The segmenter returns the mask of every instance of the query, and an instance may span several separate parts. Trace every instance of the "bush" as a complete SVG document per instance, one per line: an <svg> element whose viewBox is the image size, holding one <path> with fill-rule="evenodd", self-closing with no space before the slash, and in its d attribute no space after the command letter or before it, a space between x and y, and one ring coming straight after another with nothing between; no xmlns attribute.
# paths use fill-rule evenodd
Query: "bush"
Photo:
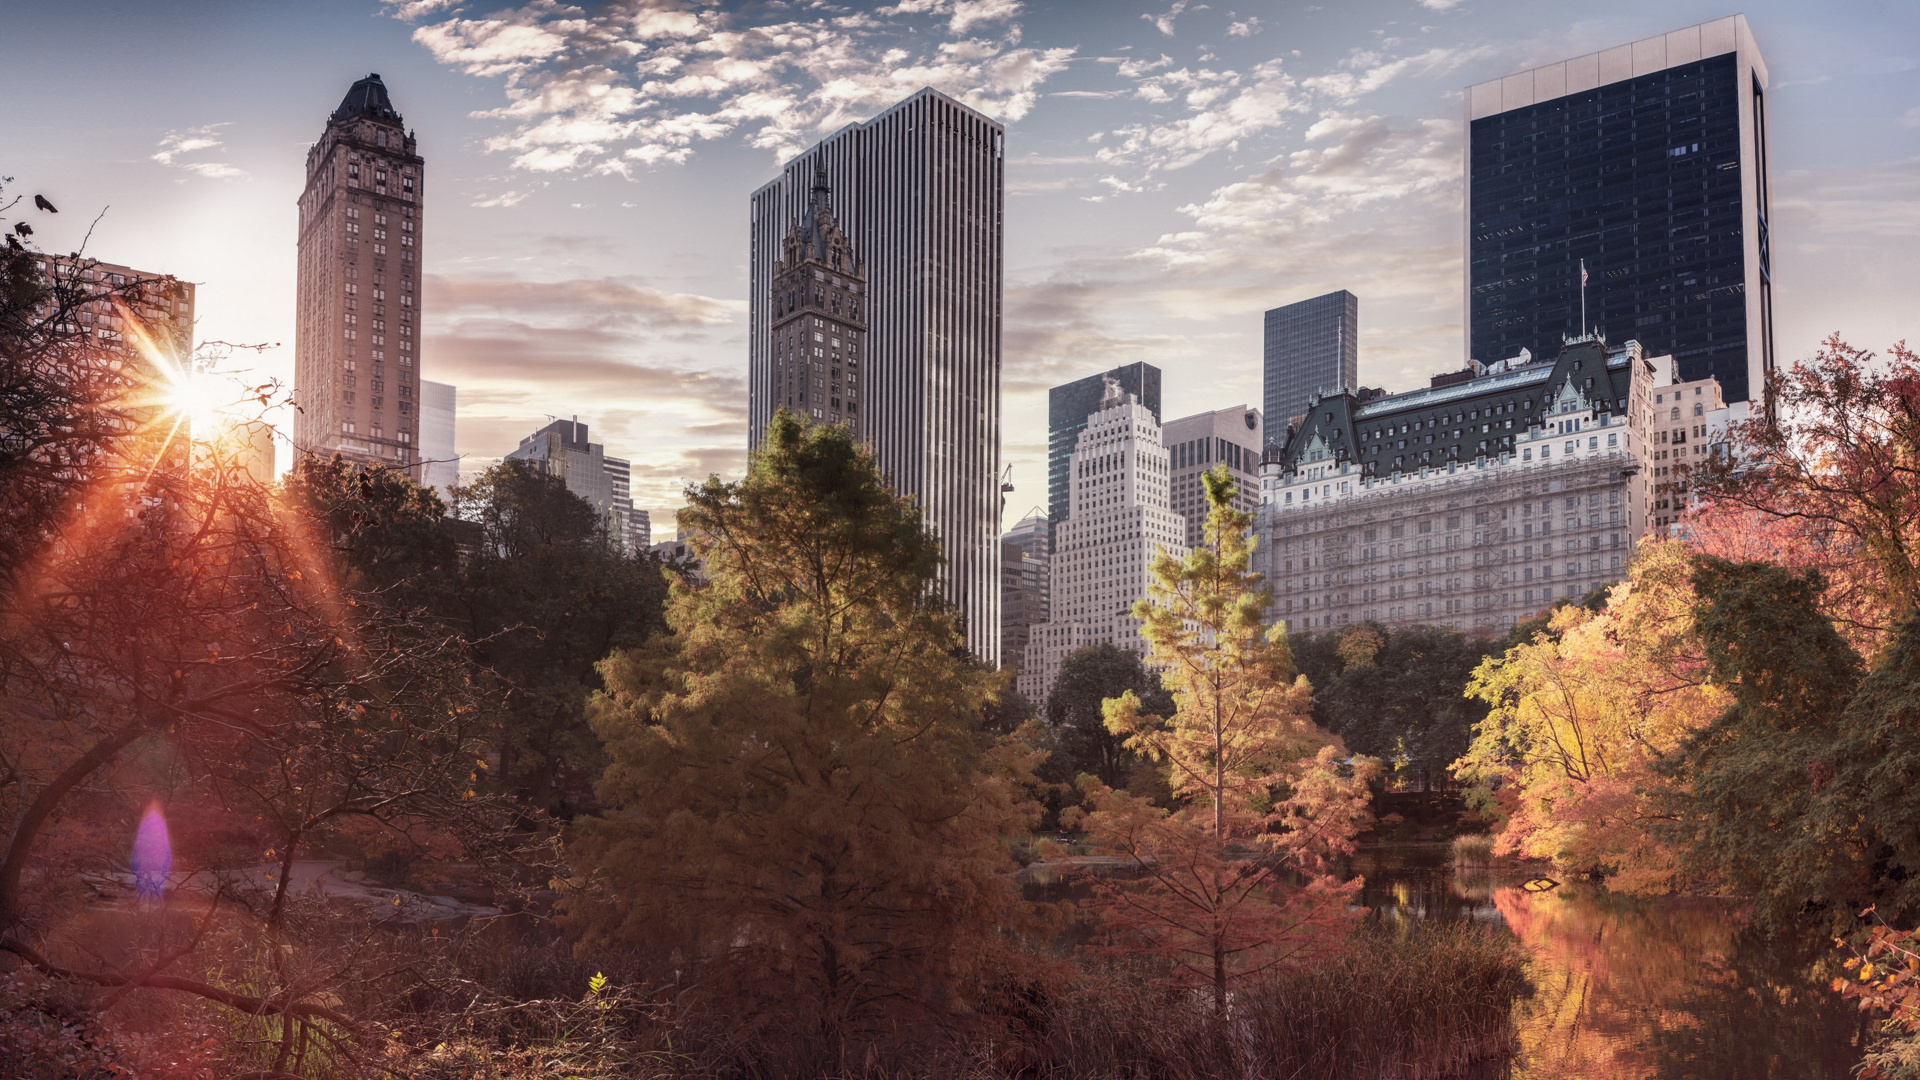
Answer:
<svg viewBox="0 0 1920 1080"><path fill-rule="evenodd" d="M1464 834L1454 838L1451 845L1452 849L1453 861L1456 867L1485 867L1493 864L1494 837L1489 834Z"/></svg>

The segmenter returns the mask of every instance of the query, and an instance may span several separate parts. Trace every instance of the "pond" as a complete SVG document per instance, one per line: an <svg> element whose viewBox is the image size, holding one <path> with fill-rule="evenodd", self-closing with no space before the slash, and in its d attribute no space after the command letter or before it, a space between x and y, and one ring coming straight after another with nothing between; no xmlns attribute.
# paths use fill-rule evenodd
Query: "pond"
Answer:
<svg viewBox="0 0 1920 1080"><path fill-rule="evenodd" d="M1515 1006L1520 1049L1507 1075L1519 1080L1847 1080L1872 1035L1873 1021L1831 991L1831 941L1816 935L1766 937L1748 928L1735 905L1708 899L1634 899L1591 886L1569 885L1537 894L1519 887L1524 874L1454 872L1445 844L1408 843L1365 848L1355 855L1354 870L1368 878L1361 900L1383 919L1470 919L1505 928L1528 951L1534 994Z"/></svg>

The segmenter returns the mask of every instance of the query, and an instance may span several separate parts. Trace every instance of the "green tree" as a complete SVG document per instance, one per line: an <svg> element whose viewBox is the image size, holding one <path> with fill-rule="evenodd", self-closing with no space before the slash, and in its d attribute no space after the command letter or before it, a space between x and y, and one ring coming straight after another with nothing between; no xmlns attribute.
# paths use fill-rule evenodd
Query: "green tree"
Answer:
<svg viewBox="0 0 1920 1080"><path fill-rule="evenodd" d="M1001 680L967 659L952 611L933 589L941 557L912 504L887 489L869 452L841 426L807 425L783 410L775 416L744 480L692 488L680 517L707 572L704 582L674 584L667 617L672 634L610 657L591 715L612 759L598 789L605 811L581 824L572 852L597 888L570 900L567 912L587 941L642 944L685 959L692 983L743 1014L795 1024L835 1054L907 1009L959 991L963 974L1005 924L1012 901L1004 836L1026 824L981 723Z"/></svg>
<svg viewBox="0 0 1920 1080"><path fill-rule="evenodd" d="M1204 540L1181 561L1162 552L1154 559L1149 595L1132 610L1173 698L1173 711L1154 715L1132 691L1106 703L1109 730L1127 737L1127 748L1166 765L1177 809L1166 811L1129 792L1115 792L1089 777L1082 782L1094 810L1084 818L1095 840L1129 858L1139 878L1100 882L1093 910L1120 950L1148 954L1169 965L1177 979L1210 988L1217 1011L1226 1009L1230 983L1338 944L1349 920L1348 901L1359 882L1337 883L1329 860L1348 850L1367 818L1369 762L1348 762L1338 740L1313 724L1308 713L1311 685L1295 673L1281 624L1269 630L1261 621L1271 595L1250 567L1253 544L1248 516L1233 508L1234 486L1223 466L1205 475L1210 510Z"/></svg>
<svg viewBox="0 0 1920 1080"><path fill-rule="evenodd" d="M1312 658L1301 666L1314 685L1313 716L1318 723L1341 738L1351 751L1387 761L1398 777L1428 789L1471 743L1473 725L1486 715L1485 703L1466 697L1466 689L1475 668L1485 656L1488 644L1447 628L1418 623L1389 632L1373 623L1359 623L1324 635L1294 634L1290 640L1300 646L1296 652Z"/></svg>
<svg viewBox="0 0 1920 1080"><path fill-rule="evenodd" d="M1173 712L1173 699L1161 685L1158 674L1149 670L1135 652L1106 643L1077 650L1065 657L1045 703L1050 755L1041 772L1049 780L1072 782L1079 774L1091 774L1110 787L1125 787L1142 759L1126 748L1126 737L1107 729L1103 703L1128 693L1136 695L1144 711L1163 716Z"/></svg>

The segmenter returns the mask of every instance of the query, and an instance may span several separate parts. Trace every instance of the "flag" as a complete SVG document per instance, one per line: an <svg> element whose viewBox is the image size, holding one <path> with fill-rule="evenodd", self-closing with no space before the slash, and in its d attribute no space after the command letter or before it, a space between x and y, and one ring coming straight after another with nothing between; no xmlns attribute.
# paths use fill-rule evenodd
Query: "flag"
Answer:
<svg viewBox="0 0 1920 1080"><path fill-rule="evenodd" d="M1588 272L1584 264L1583 258L1580 265L1581 273L1581 284L1583 288L1588 284Z"/></svg>

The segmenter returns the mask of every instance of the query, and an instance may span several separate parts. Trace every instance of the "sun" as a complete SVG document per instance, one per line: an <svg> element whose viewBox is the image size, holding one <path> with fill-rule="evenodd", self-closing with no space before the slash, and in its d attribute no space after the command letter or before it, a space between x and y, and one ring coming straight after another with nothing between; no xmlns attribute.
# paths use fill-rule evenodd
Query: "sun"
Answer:
<svg viewBox="0 0 1920 1080"><path fill-rule="evenodd" d="M185 419L191 439L207 439L225 424L224 410L227 403L228 381L210 373L194 371L190 368L168 370L162 399L168 409Z"/></svg>

